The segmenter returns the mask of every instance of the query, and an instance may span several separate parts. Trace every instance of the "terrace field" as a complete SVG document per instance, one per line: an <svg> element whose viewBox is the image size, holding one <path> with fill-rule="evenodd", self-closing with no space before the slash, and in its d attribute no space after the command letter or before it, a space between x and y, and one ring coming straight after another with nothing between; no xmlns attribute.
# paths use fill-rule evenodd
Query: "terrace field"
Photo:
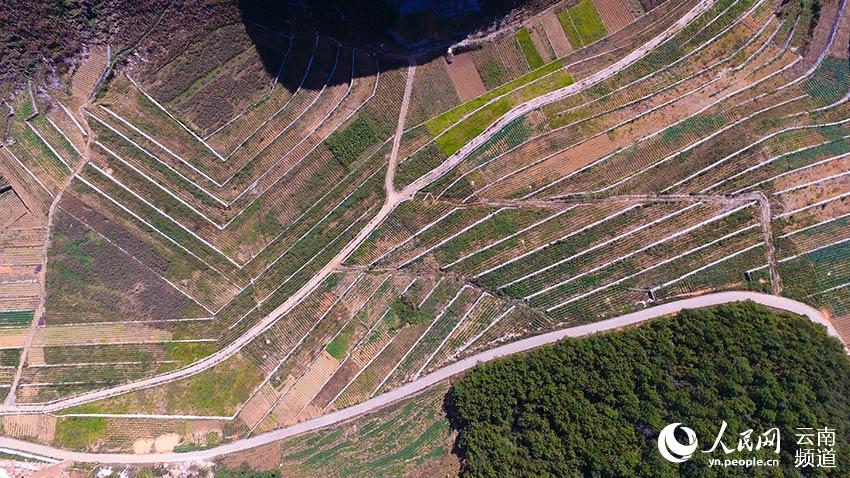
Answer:
<svg viewBox="0 0 850 478"><path fill-rule="evenodd" d="M9 427L9 435L88 450L153 450L156 437L173 446L201 446L212 430L227 441L252 436L352 407L491 348L550 331L599 321L668 302L718 291L754 291L794 298L822 310L839 332L850 335L850 53L850 19L838 1L670 0L656 5L583 0L519 20L495 35L462 44L449 54L388 52L282 23L277 31L241 22L220 10L174 38L155 28L110 75L107 51L96 48L59 89L26 88L11 101L0 158L0 391L7 416L50 417L49 422ZM374 451L346 454L337 436L320 445L296 439L284 463L293 474L362 472L355 457L393 475L400 460L422 466L446 447L447 428L436 425L393 437L394 460L385 461ZM119 423L139 420L138 436Z"/></svg>

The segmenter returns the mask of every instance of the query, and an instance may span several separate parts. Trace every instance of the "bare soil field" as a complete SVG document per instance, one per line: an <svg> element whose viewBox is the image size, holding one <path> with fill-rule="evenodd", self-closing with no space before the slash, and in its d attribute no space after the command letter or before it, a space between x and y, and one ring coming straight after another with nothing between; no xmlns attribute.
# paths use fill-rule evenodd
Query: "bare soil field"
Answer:
<svg viewBox="0 0 850 478"><path fill-rule="evenodd" d="M95 86L104 74L106 70L108 59L106 46L98 46L91 49L87 56L73 73L71 77L71 96L79 101L83 101L91 96L94 92Z"/></svg>
<svg viewBox="0 0 850 478"><path fill-rule="evenodd" d="M461 102L468 101L485 93L487 89L482 81L471 54L467 53L461 53L454 56L451 63L447 63L446 67L448 74Z"/></svg>
<svg viewBox="0 0 850 478"><path fill-rule="evenodd" d="M596 7L600 15L607 30L611 34L621 29L635 19L622 0L595 0Z"/></svg>
<svg viewBox="0 0 850 478"><path fill-rule="evenodd" d="M570 43L557 16L554 12L545 13L541 18L541 23L547 38L554 50L555 55L560 58L564 57L573 52L574 48Z"/></svg>
<svg viewBox="0 0 850 478"><path fill-rule="evenodd" d="M842 317L833 317L831 321L833 325L842 337L845 343L850 342L850 316L846 316Z"/></svg>

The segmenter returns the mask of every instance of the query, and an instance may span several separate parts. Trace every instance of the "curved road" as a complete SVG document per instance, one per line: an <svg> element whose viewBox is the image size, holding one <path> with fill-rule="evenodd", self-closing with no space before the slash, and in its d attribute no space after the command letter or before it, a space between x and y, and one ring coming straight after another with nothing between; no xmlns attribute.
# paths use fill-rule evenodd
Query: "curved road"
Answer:
<svg viewBox="0 0 850 478"><path fill-rule="evenodd" d="M388 166L386 200L378 212L339 253L324 266L297 291L233 342L211 355L188 366L178 370L114 387L85 393L68 398L40 404L7 404L0 407L0 414L24 414L52 412L133 391L152 387L197 374L214 366L229 358L274 324L281 316L288 312L315 289L393 212L396 207L445 174L514 119L544 105L549 104L614 75L645 56L655 48L687 26L689 22L712 6L717 0L702 0L672 25L648 42L639 46L625 57L590 76L563 88L553 91L515 107L438 166L399 191L393 188L393 174L398 160L397 156L392 157ZM412 85L412 67L411 65L400 114L401 122L406 111ZM393 151L397 154L402 128L398 128L394 140Z"/></svg>
<svg viewBox="0 0 850 478"><path fill-rule="evenodd" d="M109 464L169 463L186 461L209 460L222 455L246 450L306 432L341 423L373 412L383 407L414 395L440 382L482 363L556 342L568 337L580 337L633 325L663 316L673 314L683 309L707 307L745 300L751 300L760 304L804 316L813 322L825 326L830 336L838 338L837 332L818 310L801 302L782 297L752 292L738 291L729 291L689 298L652 307L607 320L569 328L525 339L488 350L446 366L403 386L354 406L288 427L221 445L210 449L183 453L146 454L142 455L122 453L94 453L74 452L11 438L0 437L0 448L32 454L57 460Z"/></svg>

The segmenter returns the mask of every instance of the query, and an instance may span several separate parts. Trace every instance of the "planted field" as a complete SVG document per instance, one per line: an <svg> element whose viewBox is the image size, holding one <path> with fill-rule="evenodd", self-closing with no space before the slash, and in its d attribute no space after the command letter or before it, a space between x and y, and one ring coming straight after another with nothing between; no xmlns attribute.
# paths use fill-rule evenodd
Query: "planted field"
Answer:
<svg viewBox="0 0 850 478"><path fill-rule="evenodd" d="M592 0L582 0L573 6L559 12L558 17L571 45L580 48L591 44L605 37L608 33L602 21Z"/></svg>
<svg viewBox="0 0 850 478"><path fill-rule="evenodd" d="M450 446L450 431L448 423L439 409L443 395L442 389L424 395L407 404L393 407L380 416L352 423L349 429L316 433L292 439L283 444L282 468L287 473L302 474L359 475L398 475L417 470L426 464L445 455Z"/></svg>
<svg viewBox="0 0 850 478"><path fill-rule="evenodd" d="M481 79L471 54L467 53L460 53L453 56L452 62L446 65L447 72L460 101L466 102L480 96L486 92L486 87Z"/></svg>
<svg viewBox="0 0 850 478"><path fill-rule="evenodd" d="M594 4L608 33L613 33L621 29L634 19L633 15L629 10L624 0L596 0Z"/></svg>
<svg viewBox="0 0 850 478"><path fill-rule="evenodd" d="M529 31L527 28L521 28L516 33L516 38L522 50L530 69L533 70L541 67L545 63L533 40Z"/></svg>
<svg viewBox="0 0 850 478"><path fill-rule="evenodd" d="M31 323L34 315L34 311L2 311L0 314L0 323L3 326L9 326L13 327L18 326L25 326Z"/></svg>

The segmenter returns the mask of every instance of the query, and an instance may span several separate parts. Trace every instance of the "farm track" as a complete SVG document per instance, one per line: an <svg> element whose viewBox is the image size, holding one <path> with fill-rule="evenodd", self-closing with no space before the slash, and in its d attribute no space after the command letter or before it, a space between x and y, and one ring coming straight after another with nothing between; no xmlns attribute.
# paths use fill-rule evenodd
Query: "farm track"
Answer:
<svg viewBox="0 0 850 478"><path fill-rule="evenodd" d="M12 414L52 412L73 406L167 383L197 374L221 362L235 354L260 334L268 329L281 317L315 290L401 203L411 198L418 192L444 175L482 145L513 120L527 113L610 77L642 58L663 42L685 28L689 22L714 4L713 0L702 0L667 29L605 69L565 87L543 95L513 108L441 164L399 191L391 191L379 211L337 255L327 263L291 296L247 331L225 347L205 358L179 370L150 378L124 384L116 387L89 392L43 404L2 405L0 414ZM404 94L409 97L409 87Z"/></svg>
<svg viewBox="0 0 850 478"><path fill-rule="evenodd" d="M737 195L682 194L654 195L645 194L637 195L625 195L593 198L557 197L545 199L480 199L469 201L455 201L441 200L433 201L432 204L444 204L456 208L489 207L497 207L504 208L521 207L551 209L561 209L569 206L593 204L603 204L677 202L711 203L725 205L735 205L760 199L758 192Z"/></svg>
<svg viewBox="0 0 850 478"><path fill-rule="evenodd" d="M80 128L86 140L84 150L80 152L81 159L79 164L73 169L60 190L53 200L48 210L45 237L40 264L47 264L50 245L50 239L55 211L64 193L89 161L93 137L87 123L83 126L77 122L73 115L65 109L65 111ZM10 390L3 402L3 407L14 404L19 383L23 374L28 352L32 345L40 321L44 318L45 306L47 296L46 287L46 275L40 282L40 299L27 333L26 340L22 348L16 371L10 386ZM54 150L54 154L59 156Z"/></svg>
<svg viewBox="0 0 850 478"><path fill-rule="evenodd" d="M662 304L621 316L589 324L569 328L532 337L497 347L468 357L432 372L393 390L376 396L359 404L287 427L279 429L204 450L181 453L156 453L143 455L123 453L94 453L76 452L6 437L0 437L0 447L10 451L17 451L54 461L58 460L90 463L115 464L170 463L213 459L225 455L257 447L307 432L324 428L370 414L406 398L415 396L432 386L472 368L481 363L530 350L568 338L576 338L638 325L657 318L671 315L685 309L702 308L749 300L769 307L804 316L814 323L824 326L830 336L838 338L838 334L829 321L817 310L803 303L786 298L746 291L729 291L704 295Z"/></svg>

